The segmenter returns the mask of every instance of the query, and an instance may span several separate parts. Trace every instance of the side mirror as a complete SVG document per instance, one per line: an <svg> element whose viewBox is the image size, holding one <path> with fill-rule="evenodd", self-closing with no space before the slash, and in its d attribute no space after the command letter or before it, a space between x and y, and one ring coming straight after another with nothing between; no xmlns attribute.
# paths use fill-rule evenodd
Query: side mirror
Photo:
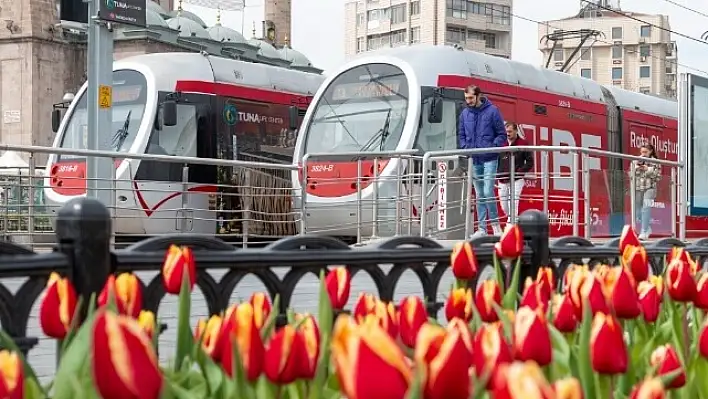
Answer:
<svg viewBox="0 0 708 399"><path fill-rule="evenodd" d="M176 102L171 100L163 101L162 108L163 126L175 126L177 123L177 111Z"/></svg>
<svg viewBox="0 0 708 399"><path fill-rule="evenodd" d="M428 116L428 123L435 124L442 123L443 115L443 103L440 97L436 96L431 99L430 108Z"/></svg>
<svg viewBox="0 0 708 399"><path fill-rule="evenodd" d="M299 128L299 109L295 106L290 106L288 111L289 119L289 129L291 130L295 130Z"/></svg>
<svg viewBox="0 0 708 399"><path fill-rule="evenodd" d="M60 126L61 120L61 110L57 108L52 110L52 129L54 133L58 132Z"/></svg>

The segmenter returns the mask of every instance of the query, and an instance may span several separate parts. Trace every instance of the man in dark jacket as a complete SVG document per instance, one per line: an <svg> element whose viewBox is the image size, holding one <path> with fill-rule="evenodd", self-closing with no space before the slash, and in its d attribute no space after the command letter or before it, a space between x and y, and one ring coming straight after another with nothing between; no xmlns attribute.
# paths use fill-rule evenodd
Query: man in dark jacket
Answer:
<svg viewBox="0 0 708 399"><path fill-rule="evenodd" d="M465 89L465 99L467 106L462 111L459 118L458 135L460 148L467 149L476 149L505 146L507 139L504 122L499 110L488 98L484 97L479 87L475 86L470 86ZM498 153L473 155L473 164L474 184L476 197L478 228L473 237L487 235L487 221L491 222L494 235L501 235L502 231L500 226L494 189L494 180L496 176L498 163Z"/></svg>
<svg viewBox="0 0 708 399"><path fill-rule="evenodd" d="M525 174L531 171L534 165L533 154L529 151L519 151L515 152L505 152L500 155L498 168L499 182L499 197L501 201L501 207L503 211L507 216L507 223L515 222L516 218L519 213L519 203L521 194L525 184ZM507 135L507 141L506 146L527 146L530 144L526 140L519 125L508 120L505 124ZM514 181L510 182L511 177L510 170L512 156L514 159ZM511 206L512 200L514 204L513 211Z"/></svg>

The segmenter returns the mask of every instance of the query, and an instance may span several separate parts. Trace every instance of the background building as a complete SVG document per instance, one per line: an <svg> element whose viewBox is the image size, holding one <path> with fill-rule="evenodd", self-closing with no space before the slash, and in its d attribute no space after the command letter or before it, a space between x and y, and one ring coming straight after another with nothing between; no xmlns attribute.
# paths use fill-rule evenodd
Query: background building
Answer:
<svg viewBox="0 0 708 399"><path fill-rule="evenodd" d="M351 0L345 4L345 53L348 57L361 52L415 43L459 45L467 49L507 58L511 56L512 22L512 0L467 1L462 0Z"/></svg>
<svg viewBox="0 0 708 399"><path fill-rule="evenodd" d="M602 84L618 86L628 90L676 98L677 82L677 48L670 35L669 17L665 15L654 15L637 13L613 7L608 0L598 0L599 4L586 4L577 15L565 19L549 21L539 24L539 48L543 54L544 66L549 61L548 68L559 69L566 65L565 72L595 80ZM572 55L580 45L582 34L572 34L572 32L596 32L594 36L590 37L575 55ZM564 36L568 38L556 41L545 39ZM609 11L601 7L608 7L619 12Z"/></svg>

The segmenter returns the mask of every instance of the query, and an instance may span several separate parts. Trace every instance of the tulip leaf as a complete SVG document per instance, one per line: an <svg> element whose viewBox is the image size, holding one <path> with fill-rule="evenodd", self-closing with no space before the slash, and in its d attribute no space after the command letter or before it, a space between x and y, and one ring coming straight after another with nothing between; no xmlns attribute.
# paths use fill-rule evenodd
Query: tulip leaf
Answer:
<svg viewBox="0 0 708 399"><path fill-rule="evenodd" d="M497 283L501 290L505 288L505 281L503 269L501 264L501 260L497 257L496 252L497 251L494 251L493 258L493 262L495 274L495 277L497 281Z"/></svg>
<svg viewBox="0 0 708 399"><path fill-rule="evenodd" d="M583 387L585 398L595 398L594 380L593 373L591 366L590 345L591 333L591 329L593 317L590 303L586 296L583 300L583 318L580 327L578 361L578 365L580 381Z"/></svg>
<svg viewBox="0 0 708 399"><path fill-rule="evenodd" d="M570 359L570 348L566 339L560 331L558 331L552 323L548 323L551 338L552 346L554 350L553 357L553 364L558 363L564 367L564 368L569 369Z"/></svg>
<svg viewBox="0 0 708 399"><path fill-rule="evenodd" d="M257 398L270 398L275 397L275 391L273 386L263 374L258 380L256 384L256 394Z"/></svg>
<svg viewBox="0 0 708 399"><path fill-rule="evenodd" d="M424 372L422 367L419 367L414 374L414 378L405 396L405 399L423 399L423 385L425 378Z"/></svg>
<svg viewBox="0 0 708 399"><path fill-rule="evenodd" d="M673 340L674 347L677 353L683 364L686 364L685 353L685 349L684 324L686 315L684 311L685 307L680 304L676 304L677 308L670 305L673 309L672 316L672 326Z"/></svg>
<svg viewBox="0 0 708 399"><path fill-rule="evenodd" d="M71 380L79 376L83 376L88 380L89 369L90 349L93 344L91 335L97 313L93 313L90 318L87 318L66 350L57 369L54 381L54 390L53 399L76 399L75 394Z"/></svg>
<svg viewBox="0 0 708 399"><path fill-rule="evenodd" d="M264 342L266 342L272 334L276 324L277 319L280 314L280 297L277 293L274 298L272 306L272 310L269 315L261 329L261 337Z"/></svg>
<svg viewBox="0 0 708 399"><path fill-rule="evenodd" d="M217 365L214 362L204 351L200 345L195 345L196 349L196 359L201 371L207 386L207 392L213 397L217 396L216 394L220 391L224 382L224 374L221 368Z"/></svg>
<svg viewBox="0 0 708 399"><path fill-rule="evenodd" d="M178 317L176 351L174 362L175 371L180 369L185 359L190 353L194 344L193 337L190 325L191 303L191 289L189 277L189 273L182 273L182 283L178 300Z"/></svg>
<svg viewBox="0 0 708 399"><path fill-rule="evenodd" d="M23 372L26 378L34 381L37 385L41 387L38 379L33 369L27 361L24 355L16 344L13 338L8 335L3 329L0 329L0 347L9 351L15 352L23 366Z"/></svg>
<svg viewBox="0 0 708 399"><path fill-rule="evenodd" d="M80 296L77 300L74 314L73 314L71 322L68 330L58 349L57 359L60 360L62 355L76 334L77 330L80 325L81 317L80 310L83 305L83 297ZM94 294L92 294L92 298L95 298Z"/></svg>
<svg viewBox="0 0 708 399"><path fill-rule="evenodd" d="M232 336L231 338L232 356L232 372L233 374L232 379L236 386L235 386L237 394L235 397L246 399L246 398L250 397L248 387L248 383L246 377L245 372L240 354L240 348L236 337Z"/></svg>
<svg viewBox="0 0 708 399"><path fill-rule="evenodd" d="M31 379L25 379L24 384L24 399L42 399L46 398L46 396L42 389L36 381Z"/></svg>
<svg viewBox="0 0 708 399"><path fill-rule="evenodd" d="M660 379L664 387L666 387L670 385L684 370L682 369L678 369L671 372L657 376L658 379Z"/></svg>
<svg viewBox="0 0 708 399"><path fill-rule="evenodd" d="M320 353L314 380L311 384L309 398L312 399L320 399L323 393L323 390L328 373L328 369L330 358L330 337L333 325L333 311L330 299L327 292L325 282L325 269L320 271L319 293L318 322L321 335Z"/></svg>
<svg viewBox="0 0 708 399"><path fill-rule="evenodd" d="M167 384L163 385L163 389L166 395L169 395L168 398L183 399L196 399L198 396L195 395L188 390L182 387L178 384L173 381L167 381Z"/></svg>
<svg viewBox="0 0 708 399"><path fill-rule="evenodd" d="M513 344L512 335L513 337L513 327L511 321L506 313L504 309L501 308L498 304L493 302L492 305L498 316L502 324L506 341L510 344Z"/></svg>
<svg viewBox="0 0 708 399"><path fill-rule="evenodd" d="M708 399L708 378L704 377L708 375L708 360L701 357L698 357L694 363L694 376L701 376L697 378L690 378L689 380L696 388L700 397Z"/></svg>
<svg viewBox="0 0 708 399"><path fill-rule="evenodd" d="M521 261L521 257L519 257L516 262L509 287L506 287L506 291L503 298L503 305L505 309L515 310L518 296L518 290L520 277Z"/></svg>

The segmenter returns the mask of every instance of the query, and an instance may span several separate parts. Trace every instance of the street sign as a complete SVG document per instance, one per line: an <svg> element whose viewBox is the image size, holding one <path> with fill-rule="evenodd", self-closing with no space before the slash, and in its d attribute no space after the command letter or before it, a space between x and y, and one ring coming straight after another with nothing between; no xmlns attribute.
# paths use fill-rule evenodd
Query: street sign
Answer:
<svg viewBox="0 0 708 399"><path fill-rule="evenodd" d="M95 0L100 1L99 12L99 19L113 22L142 27L146 27L146 4L147 0Z"/></svg>
<svg viewBox="0 0 708 399"><path fill-rule="evenodd" d="M103 109L110 108L112 105L112 87L110 86L101 85L99 88L99 107Z"/></svg>

